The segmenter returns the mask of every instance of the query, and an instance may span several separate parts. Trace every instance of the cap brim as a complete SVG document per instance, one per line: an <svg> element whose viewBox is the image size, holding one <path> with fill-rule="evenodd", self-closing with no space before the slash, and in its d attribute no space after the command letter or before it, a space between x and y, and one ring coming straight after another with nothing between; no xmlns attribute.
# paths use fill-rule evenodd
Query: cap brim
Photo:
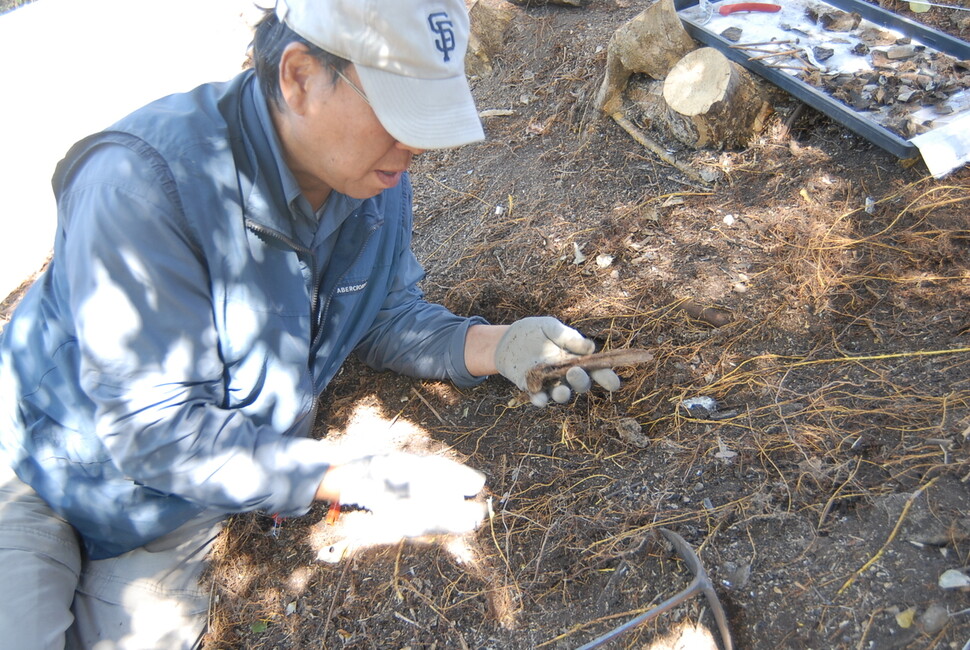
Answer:
<svg viewBox="0 0 970 650"><path fill-rule="evenodd" d="M357 64L355 68L372 108L383 126L394 138L403 144L420 149L452 148L473 142L484 140L484 131L466 79L462 76L439 79L419 79L391 73Z"/></svg>

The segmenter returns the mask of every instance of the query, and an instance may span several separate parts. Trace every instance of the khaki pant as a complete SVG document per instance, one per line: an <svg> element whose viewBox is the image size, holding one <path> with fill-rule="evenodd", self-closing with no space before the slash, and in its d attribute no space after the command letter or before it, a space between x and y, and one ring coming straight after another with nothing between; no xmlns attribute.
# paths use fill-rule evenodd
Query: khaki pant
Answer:
<svg viewBox="0 0 970 650"><path fill-rule="evenodd" d="M75 531L7 467L0 465L0 564L4 577L0 584L0 646L20 650L78 648L95 650L196 648L205 630L208 594L199 590L198 582L212 541L221 529L223 514L205 513L158 540L113 559L84 561Z"/></svg>

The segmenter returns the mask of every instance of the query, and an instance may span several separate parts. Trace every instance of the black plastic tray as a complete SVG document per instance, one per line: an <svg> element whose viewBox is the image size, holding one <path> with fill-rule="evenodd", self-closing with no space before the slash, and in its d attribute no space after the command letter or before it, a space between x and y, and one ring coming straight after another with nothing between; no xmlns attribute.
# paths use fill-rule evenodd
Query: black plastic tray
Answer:
<svg viewBox="0 0 970 650"><path fill-rule="evenodd" d="M873 143L900 158L912 158L919 155L919 149L910 141L902 138L874 120L854 110L796 77L765 65L757 60L750 60L744 52L730 47L732 43L686 16L680 15L685 28L692 37L706 45L720 50L726 57L759 75ZM863 1L855 0L824 0L827 4L844 11L857 13L866 19L882 27L893 29L929 47L962 60L970 59L970 44L949 35ZM673 0L678 12L696 6L699 0ZM715 10L720 3L714 3Z"/></svg>

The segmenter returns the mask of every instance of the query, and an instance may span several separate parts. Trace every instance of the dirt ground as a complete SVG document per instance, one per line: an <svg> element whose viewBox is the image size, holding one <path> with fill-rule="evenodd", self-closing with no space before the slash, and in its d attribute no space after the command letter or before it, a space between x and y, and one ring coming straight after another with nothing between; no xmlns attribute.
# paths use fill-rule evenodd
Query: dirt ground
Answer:
<svg viewBox="0 0 970 650"><path fill-rule="evenodd" d="M498 378L471 390L380 374L351 362L328 392L319 432L351 430L402 446L444 450L486 473L494 515L471 539L369 545L352 529L367 513L345 513L337 525L326 525L322 508L269 534L269 521L257 516L237 517L227 528L211 574L215 604L208 648L570 648L582 645L681 590L691 578L686 566L656 535L661 527L677 532L701 553L739 648L963 648L970 638L970 594L937 586L943 572L967 567L970 557L970 173L965 168L938 182L920 164L904 164L810 109L794 113L799 102L781 95L765 134L742 152L688 152L669 145L680 161L719 178L711 187L698 186L648 152L592 107L612 31L642 10L642 3L600 0L579 8L534 5L517 12L492 75L473 83L480 109L511 109L515 114L486 119L487 143L424 156L412 175L416 190L416 248L429 273L423 289L459 314L481 314L495 322L552 313L595 338L603 349L642 347L654 351L654 362L621 370L625 385L613 396L595 391L570 405L535 410ZM621 638L622 647L710 648L718 633L706 602L699 596ZM678 407L685 398L716 398L718 411L689 413ZM921 15L966 40L944 11Z"/></svg>
<svg viewBox="0 0 970 650"><path fill-rule="evenodd" d="M701 186L653 156L593 107L611 33L645 6L631 0L592 0L582 7L520 6L491 75L473 81L479 108L514 111L486 119L487 143L424 155L412 171L416 197L415 247L428 272L423 289L456 312L504 322L531 315L553 314L593 337L602 349L648 348L655 360L619 370L625 383L614 395L595 390L569 405L536 409L500 377L468 390L376 372L350 361L324 396L318 435L359 435L375 444L450 454L487 474L493 516L469 538L398 542L367 530L367 512L344 512L335 524L325 523L325 506L275 527L265 515L235 516L219 540L209 581L214 596L206 648L574 648L605 633L685 588L692 574L657 531L674 530L696 549L726 611L736 648L863 648L961 649L970 641L970 591L939 587L941 574L970 566L970 168L934 181L920 162L901 162L788 96L776 95L775 113L762 136L741 152L688 151L667 143L679 161L718 180ZM622 637L614 647L710 649L718 636L709 604L699 595ZM916 16L964 39L970 37L944 10ZM682 401L703 396L717 400L716 410L684 409ZM886 6L912 17L902 2Z"/></svg>

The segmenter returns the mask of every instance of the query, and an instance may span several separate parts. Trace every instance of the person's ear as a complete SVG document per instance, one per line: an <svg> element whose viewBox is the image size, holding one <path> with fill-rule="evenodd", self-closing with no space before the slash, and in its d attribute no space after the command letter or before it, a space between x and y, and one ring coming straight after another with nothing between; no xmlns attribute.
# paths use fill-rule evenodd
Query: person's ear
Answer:
<svg viewBox="0 0 970 650"><path fill-rule="evenodd" d="M320 63L310 53L305 44L294 42L286 46L282 54L279 67L279 78L280 88L284 103L294 112L302 115L307 104L311 78L319 71Z"/></svg>

